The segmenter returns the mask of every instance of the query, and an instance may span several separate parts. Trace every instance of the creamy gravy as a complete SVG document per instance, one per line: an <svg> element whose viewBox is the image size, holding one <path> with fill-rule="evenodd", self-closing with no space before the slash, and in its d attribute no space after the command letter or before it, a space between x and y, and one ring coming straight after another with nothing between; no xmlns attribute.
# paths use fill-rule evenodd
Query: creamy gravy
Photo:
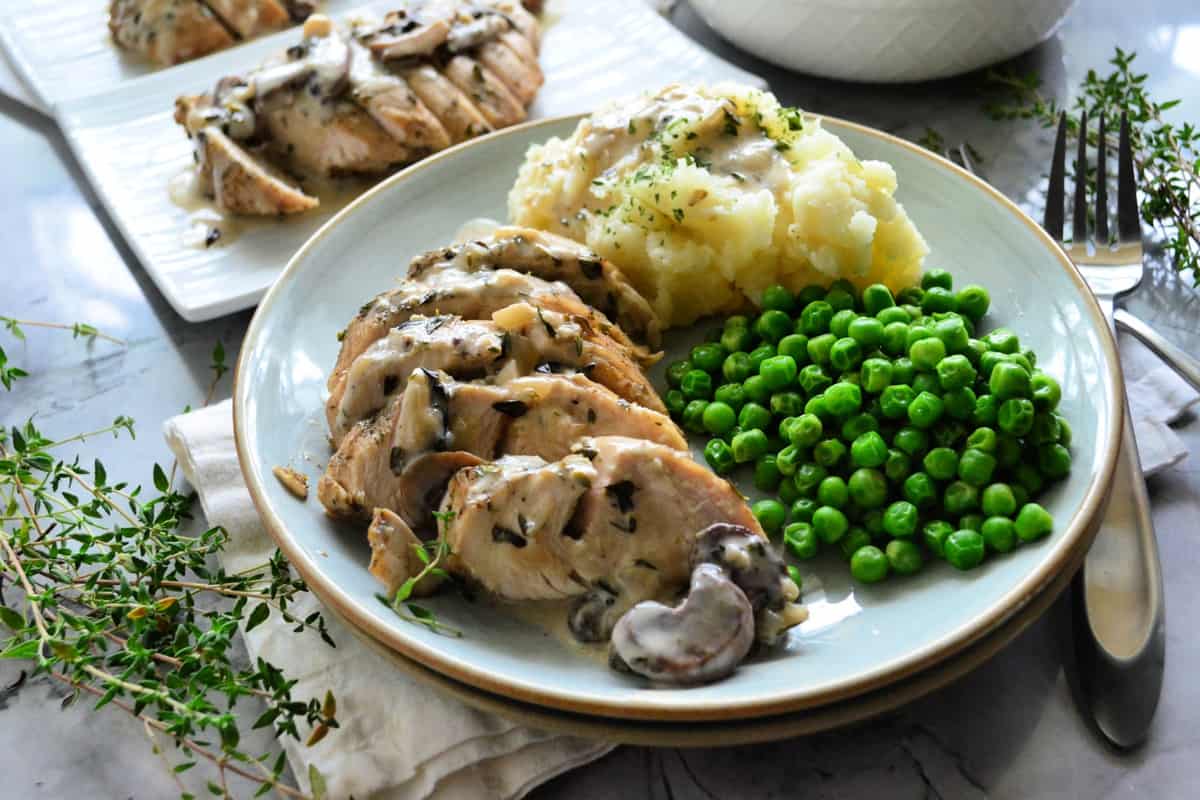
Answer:
<svg viewBox="0 0 1200 800"><path fill-rule="evenodd" d="M560 644L570 652L606 666L608 662L608 643L584 643L575 638L568 626L568 615L571 601L533 601L511 602L490 599L485 602L497 609L540 631Z"/></svg>

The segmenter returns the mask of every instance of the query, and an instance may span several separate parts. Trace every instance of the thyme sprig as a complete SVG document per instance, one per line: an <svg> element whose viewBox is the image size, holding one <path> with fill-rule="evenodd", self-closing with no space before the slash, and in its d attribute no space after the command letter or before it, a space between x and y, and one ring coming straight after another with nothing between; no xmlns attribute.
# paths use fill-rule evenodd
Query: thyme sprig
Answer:
<svg viewBox="0 0 1200 800"><path fill-rule="evenodd" d="M1166 250L1180 272L1191 272L1193 283L1200 286L1200 177L1197 170L1197 158L1200 153L1200 128L1191 123L1171 123L1163 115L1179 104L1179 100L1158 101L1144 88L1148 75L1134 71L1135 53L1118 48L1109 63L1114 68L1106 76L1089 69L1067 114L1069 134L1079 136L1079 112L1085 109L1093 120L1103 111L1110 122L1109 153L1117 153L1117 121L1122 113L1128 114L1133 157L1140 176L1140 209L1144 221L1159 230ZM1021 75L1011 70L989 72L988 81L1001 95L984 108L995 119L1032 119L1047 127L1057 125L1061 113L1066 110L1054 99L1042 95L1040 78L1034 73ZM1098 131L1094 128L1085 132L1090 144L1097 144ZM1086 177L1094 192L1094 173Z"/></svg>
<svg viewBox="0 0 1200 800"><path fill-rule="evenodd" d="M406 579L397 589L391 599L377 594L377 598L404 620L429 628L433 632L454 637L461 637L461 631L440 622L435 613L426 607L413 603L411 599L414 590L421 581L431 577L451 579L450 575L442 566L443 561L453 553L447 537L447 528L454 517L454 511L437 511L432 513L439 524L438 538L431 542L414 544L413 549L423 566L417 574Z"/></svg>
<svg viewBox="0 0 1200 800"><path fill-rule="evenodd" d="M241 747L247 701L263 708L248 728L273 730L276 736L300 738L302 725L309 729L306 742L313 745L338 726L335 698L296 698L294 680L262 658L244 667L237 662L234 643L239 628L254 629L276 613L297 631L309 630L333 645L320 613L296 615L293 604L307 590L278 551L265 562L233 574L216 565L216 557L230 540L223 528L211 528L195 536L184 531L194 499L175 490L161 466L154 464L146 487L111 478L102 461L62 453L101 435L134 437L134 420L121 415L102 429L51 439L31 421L0 431L0 658L29 662L32 675L42 674L69 688L68 700L83 695L133 716L143 725L156 753L166 759L158 738L172 740L178 754L170 770L183 798L194 796L185 789L186 772L202 760L211 763L217 776L205 786L215 796L230 797L228 776L236 775L257 785L259 795L273 790L286 797L306 796L284 778L286 763L283 752L249 753ZM320 772L308 776L313 797L323 795ZM3 322L14 335L26 321ZM38 325L76 331L74 325ZM85 326L74 335L93 337Z"/></svg>

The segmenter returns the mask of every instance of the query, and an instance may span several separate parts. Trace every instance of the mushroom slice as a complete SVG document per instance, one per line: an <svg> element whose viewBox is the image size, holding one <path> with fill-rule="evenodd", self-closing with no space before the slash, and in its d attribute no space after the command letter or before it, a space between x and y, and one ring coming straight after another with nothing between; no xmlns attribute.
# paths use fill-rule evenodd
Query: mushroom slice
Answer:
<svg viewBox="0 0 1200 800"><path fill-rule="evenodd" d="M425 564L416 551L425 545L401 518L388 509L375 509L367 534L372 554L368 569L370 573L384 585L389 596L395 593L406 581L419 575ZM412 595L417 597L430 595L436 591L445 579L441 575L428 574L413 585Z"/></svg>
<svg viewBox="0 0 1200 800"><path fill-rule="evenodd" d="M404 519L408 521L416 531L433 535L436 531L433 513L443 499L448 484L456 473L464 469L478 466L484 463L478 456L461 451L427 453L417 456L408 463L396 488L396 511Z"/></svg>
<svg viewBox="0 0 1200 800"><path fill-rule="evenodd" d="M754 620L751 604L740 588L716 565L703 564L693 570L687 597L675 609L651 600L636 605L617 622L612 634L612 645L616 663L652 680L683 684L694 684L715 681L732 673L749 652L754 641Z"/></svg>
<svg viewBox="0 0 1200 800"><path fill-rule="evenodd" d="M451 31L450 22L444 18L431 19L425 22L408 16L406 11L400 10L388 13L382 27L359 33L360 37L377 57L386 60L429 55L446 41Z"/></svg>
<svg viewBox="0 0 1200 800"><path fill-rule="evenodd" d="M714 564L724 569L749 599L756 615L757 640L771 645L789 628L807 620L807 610L795 602L800 596L799 589L788 575L785 562L765 538L742 526L728 523L715 523L697 534L690 562L693 568L703 564Z"/></svg>

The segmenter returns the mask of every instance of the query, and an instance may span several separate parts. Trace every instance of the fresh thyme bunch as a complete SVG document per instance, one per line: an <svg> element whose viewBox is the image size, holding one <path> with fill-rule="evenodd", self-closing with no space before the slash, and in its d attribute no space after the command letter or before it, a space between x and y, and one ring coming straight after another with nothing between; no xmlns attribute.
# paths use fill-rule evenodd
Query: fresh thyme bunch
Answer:
<svg viewBox="0 0 1200 800"><path fill-rule="evenodd" d="M30 421L0 434L0 658L29 661L33 674L46 674L78 694L95 696L97 708L111 704L139 719L148 731L171 738L183 756L171 770L184 797L190 797L180 775L203 758L215 765L217 780L207 786L215 796L231 796L226 777L236 775L258 784L258 795L273 790L291 798L305 795L283 781L283 753L250 754L238 747L245 724L237 719L244 698L257 698L266 708L250 727L271 728L279 736L299 737L301 721L312 729L307 741L312 745L337 726L335 698L294 698L295 682L262 658L244 669L234 664L235 638L241 624L251 630L275 612L299 631L312 630L332 645L320 613L296 617L289 607L306 588L278 551L268 562L233 575L214 565L229 536L219 527L188 536L180 528L190 517L192 498L175 491L165 470L154 464L149 489L110 478L102 461L63 455L64 449L99 436L134 436L134 421L122 415L105 428L52 441ZM42 325L76 331L77 336L108 338L88 326ZM0 361L6 389L25 373ZM226 369L220 347L213 353L214 385ZM25 322L0 318L11 333L22 339ZM323 777L309 770L313 796L322 794Z"/></svg>
<svg viewBox="0 0 1200 800"><path fill-rule="evenodd" d="M1145 222L1159 229L1165 249L1181 274L1190 271L1193 283L1200 287L1200 177L1197 172L1197 158L1200 153L1200 128L1190 122L1177 124L1166 121L1163 114L1179 104L1179 100L1157 101L1145 90L1146 74L1133 71L1136 54L1117 48L1111 61L1112 71L1103 76L1089 69L1067 117L1070 135L1079 136L1079 112L1085 109L1093 120L1102 112L1114 123L1122 113L1128 114L1134 159L1140 176L1141 212ZM1041 81L1036 74L1020 75L1010 70L989 72L988 81L1002 96L984 108L995 119L1033 119L1048 127L1057 125L1062 108L1053 100L1041 95ZM1110 124L1109 153L1117 153L1116 124ZM1096 145L1098 130L1086 131L1089 143ZM1087 177L1094 192L1094 170Z"/></svg>

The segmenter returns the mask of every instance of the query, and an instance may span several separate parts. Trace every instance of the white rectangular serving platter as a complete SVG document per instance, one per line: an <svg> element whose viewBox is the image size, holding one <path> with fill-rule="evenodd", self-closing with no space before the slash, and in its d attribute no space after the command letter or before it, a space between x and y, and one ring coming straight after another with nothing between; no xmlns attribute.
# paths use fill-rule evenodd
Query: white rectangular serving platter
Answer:
<svg viewBox="0 0 1200 800"><path fill-rule="evenodd" d="M99 197L136 256L176 312L190 322L207 320L256 305L297 248L340 208L340 203L324 203L319 210L285 221L252 221L234 240L205 249L187 245L188 211L171 201L167 184L192 164L191 145L171 117L176 96L206 90L221 76L240 73L257 65L265 56L296 40L294 30L255 40L192 62L117 83L90 94L56 99L52 104L55 116ZM546 4L541 61L547 80L530 111L531 119L587 111L608 100L673 82L735 80L762 86L764 81L714 56L671 25L640 0L561 0ZM357 8L385 9L389 2L374 2ZM19 0L37 6L54 5L47 0ZM85 0L57 0L60 6L75 6ZM11 47L12 29L6 29L5 45ZM396 254L397 266L412 254ZM35 87L44 83L42 77L30 80ZM73 69L88 69L83 61Z"/></svg>

